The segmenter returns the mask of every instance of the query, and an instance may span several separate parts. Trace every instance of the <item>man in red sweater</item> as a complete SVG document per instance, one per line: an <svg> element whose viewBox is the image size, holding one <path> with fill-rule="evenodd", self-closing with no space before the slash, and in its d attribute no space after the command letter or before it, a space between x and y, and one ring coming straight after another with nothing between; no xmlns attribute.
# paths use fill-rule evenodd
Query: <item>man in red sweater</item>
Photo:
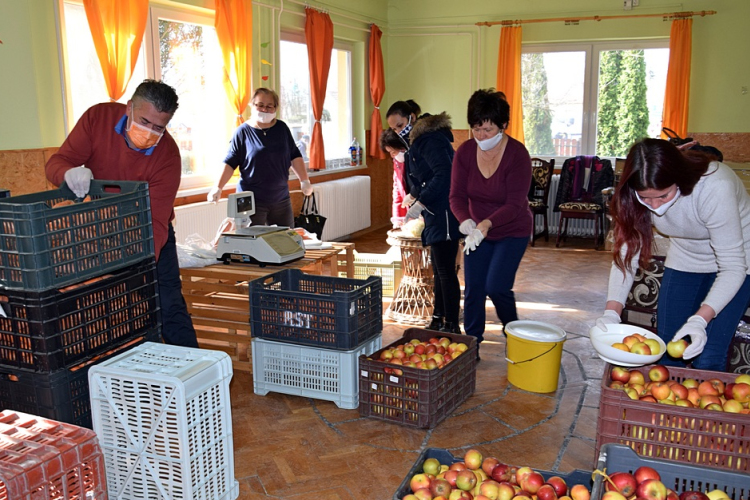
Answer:
<svg viewBox="0 0 750 500"><path fill-rule="evenodd" d="M174 231L171 222L174 217L173 207L181 176L181 159L178 147L166 128L178 106L178 96L172 87L160 81L144 80L138 87L126 105L114 102L94 105L85 112L57 152L49 158L45 168L48 180L58 187L64 181L77 196L84 197L89 189L91 179L139 181L148 181L162 318L162 333L166 343L197 348L197 337L182 294Z"/></svg>

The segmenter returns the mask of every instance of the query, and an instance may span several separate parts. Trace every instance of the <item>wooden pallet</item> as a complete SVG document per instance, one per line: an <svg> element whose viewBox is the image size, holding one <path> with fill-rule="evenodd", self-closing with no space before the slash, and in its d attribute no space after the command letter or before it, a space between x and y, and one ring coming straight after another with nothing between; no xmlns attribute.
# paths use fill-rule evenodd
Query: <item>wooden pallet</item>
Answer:
<svg viewBox="0 0 750 500"><path fill-rule="evenodd" d="M248 282L285 269L298 269L313 275L354 277L354 243L333 243L333 248L324 250L308 250L303 258L287 264L262 266L254 264L231 263L227 265L219 264L198 268L180 268L182 291L198 337L199 346L203 348L224 351L232 358L234 370L251 371L250 332L250 316Z"/></svg>

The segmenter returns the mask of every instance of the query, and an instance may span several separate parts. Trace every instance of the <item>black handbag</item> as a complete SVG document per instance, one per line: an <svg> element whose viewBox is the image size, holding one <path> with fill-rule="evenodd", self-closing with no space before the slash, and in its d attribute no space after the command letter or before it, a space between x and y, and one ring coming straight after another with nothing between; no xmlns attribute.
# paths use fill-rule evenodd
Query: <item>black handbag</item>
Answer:
<svg viewBox="0 0 750 500"><path fill-rule="evenodd" d="M322 235L326 221L326 217L322 216L318 212L315 195L313 194L304 198L301 214L294 218L295 227L300 227L306 229L308 232L316 234L318 239L322 241L323 237Z"/></svg>
<svg viewBox="0 0 750 500"><path fill-rule="evenodd" d="M696 151L709 155L719 161L723 161L723 154L718 148L711 146L705 146L697 143L689 148L689 150ZM672 130L664 126L661 131L668 137L668 141L676 146L680 146L694 141L693 137L684 138L679 137L679 135Z"/></svg>

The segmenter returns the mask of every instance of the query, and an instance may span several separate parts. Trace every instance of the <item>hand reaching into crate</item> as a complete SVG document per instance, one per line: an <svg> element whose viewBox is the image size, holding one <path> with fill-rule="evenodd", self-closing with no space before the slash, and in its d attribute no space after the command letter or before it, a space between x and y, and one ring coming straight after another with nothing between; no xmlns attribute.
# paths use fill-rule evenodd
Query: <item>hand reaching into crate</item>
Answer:
<svg viewBox="0 0 750 500"><path fill-rule="evenodd" d="M64 177L65 182L71 191L75 193L78 198L84 198L89 191L90 187L90 183L93 178L93 174L91 170L85 167L76 167L70 169L65 172Z"/></svg>

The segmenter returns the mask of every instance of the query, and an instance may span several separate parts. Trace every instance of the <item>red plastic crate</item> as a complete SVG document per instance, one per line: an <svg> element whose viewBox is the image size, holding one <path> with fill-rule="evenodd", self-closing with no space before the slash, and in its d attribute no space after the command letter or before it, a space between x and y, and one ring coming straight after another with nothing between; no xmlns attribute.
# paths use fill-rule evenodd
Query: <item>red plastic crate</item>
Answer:
<svg viewBox="0 0 750 500"><path fill-rule="evenodd" d="M476 338L471 336L452 334L416 328L408 328L401 339L368 356L360 356L359 365L359 409L360 415L418 428L433 428L455 410L474 392L476 383ZM379 360L380 353L384 350L415 339L427 341L432 337L448 337L454 342L463 342L470 347L443 368L430 370L399 366L404 375L385 374L384 368L395 366Z"/></svg>
<svg viewBox="0 0 750 500"><path fill-rule="evenodd" d="M603 374L597 427L596 458L605 443L616 443L629 446L642 456L721 469L750 472L750 414L731 413L633 400L622 390L609 388L613 365L607 364ZM700 381L715 378L727 383L733 382L738 374L674 367L669 366L670 379L680 382L690 378ZM654 364L634 369L642 372L648 381L648 371Z"/></svg>
<svg viewBox="0 0 750 500"><path fill-rule="evenodd" d="M91 430L31 415L5 410L0 415L0 500L21 500L44 499L66 500L83 499L107 500L106 478L104 458L95 433Z"/></svg>

